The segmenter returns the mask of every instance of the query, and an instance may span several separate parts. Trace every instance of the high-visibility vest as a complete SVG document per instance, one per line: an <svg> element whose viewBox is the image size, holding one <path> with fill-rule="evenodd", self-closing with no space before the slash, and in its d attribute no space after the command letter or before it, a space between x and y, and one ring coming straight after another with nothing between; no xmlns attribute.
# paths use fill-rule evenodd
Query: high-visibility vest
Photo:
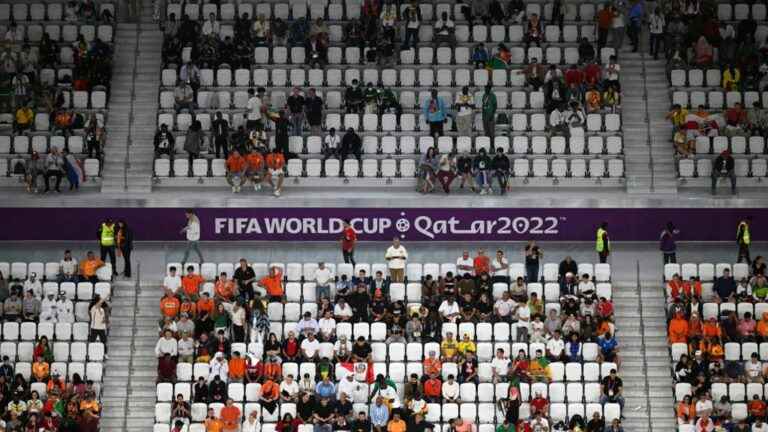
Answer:
<svg viewBox="0 0 768 432"><path fill-rule="evenodd" d="M750 236L749 226L746 222L742 221L743 222L740 222L737 228L737 236L739 231L742 227L743 225L743 235L741 240L745 245L749 245L751 241ZM737 237L737 242L739 240Z"/></svg>
<svg viewBox="0 0 768 432"><path fill-rule="evenodd" d="M101 246L113 246L115 243L115 230L114 225L108 225L103 223L101 227Z"/></svg>
<svg viewBox="0 0 768 432"><path fill-rule="evenodd" d="M598 252L602 252L608 250L609 250L609 243L608 241L604 242L603 238L605 233L607 235L607 231L602 228L598 228L596 235L596 251Z"/></svg>

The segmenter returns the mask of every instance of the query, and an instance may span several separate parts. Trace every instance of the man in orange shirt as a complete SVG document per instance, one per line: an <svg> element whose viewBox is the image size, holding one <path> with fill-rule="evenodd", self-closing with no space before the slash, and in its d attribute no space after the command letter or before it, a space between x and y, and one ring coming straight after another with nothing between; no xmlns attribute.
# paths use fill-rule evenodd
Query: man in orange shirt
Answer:
<svg viewBox="0 0 768 432"><path fill-rule="evenodd" d="M223 432L235 432L239 431L241 414L239 407L235 406L233 401L230 397L226 402L226 406L222 408L220 415L223 422Z"/></svg>
<svg viewBox="0 0 768 432"><path fill-rule="evenodd" d="M485 255L484 249L479 249L476 256L473 261L473 266L475 271L475 275L479 276L483 273L490 273L490 261L489 257Z"/></svg>
<svg viewBox="0 0 768 432"><path fill-rule="evenodd" d="M205 428L206 432L222 432L224 429L224 422L220 419L216 417L213 408L208 409L208 414L205 420Z"/></svg>
<svg viewBox="0 0 768 432"><path fill-rule="evenodd" d="M263 174L264 162L264 157L253 148L246 158L247 164L246 178L252 182L255 191L259 191L261 188Z"/></svg>
<svg viewBox="0 0 768 432"><path fill-rule="evenodd" d="M762 342L764 341L768 341L768 312L763 312L762 319L757 322L756 327L756 332L759 337L758 341Z"/></svg>
<svg viewBox="0 0 768 432"><path fill-rule="evenodd" d="M433 350L429 352L429 356L423 361L423 368L425 376L434 377L439 376L441 372L441 367L442 367L440 359L437 357L437 353Z"/></svg>
<svg viewBox="0 0 768 432"><path fill-rule="evenodd" d="M186 313L193 321L197 316L197 310L196 303L190 299L187 299L180 303L180 314Z"/></svg>
<svg viewBox="0 0 768 432"><path fill-rule="evenodd" d="M284 156L280 153L274 152L267 155L266 160L268 169L264 179L274 188L274 196L279 197L281 193L284 179L283 168L286 162ZM273 178L277 178L277 185L273 182Z"/></svg>
<svg viewBox="0 0 768 432"><path fill-rule="evenodd" d="M200 299L196 302L196 308L199 315L207 314L210 316L213 312L215 308L215 304L214 300L210 298L210 294L207 292L203 292Z"/></svg>
<svg viewBox="0 0 768 432"><path fill-rule="evenodd" d="M242 357L238 351L235 351L232 357L229 361L229 374L230 382L234 381L238 382L243 380L245 376L246 368L246 360Z"/></svg>
<svg viewBox="0 0 768 432"><path fill-rule="evenodd" d="M704 323L703 328L703 336L706 338L719 338L721 335L721 329L717 320L715 317L711 317Z"/></svg>
<svg viewBox="0 0 768 432"><path fill-rule="evenodd" d="M389 422L387 426L387 432L406 432L406 422L400 418L400 413L396 411L393 414L393 418Z"/></svg>
<svg viewBox="0 0 768 432"><path fill-rule="evenodd" d="M166 290L165 296L160 300L160 307L163 317L174 319L178 316L180 309L180 302L178 298L176 298L170 290Z"/></svg>
<svg viewBox="0 0 768 432"><path fill-rule="evenodd" d="M683 313L677 313L674 318L670 321L668 334L669 338L669 342L672 344L677 343L687 343L688 334L689 328L688 322L685 318Z"/></svg>
<svg viewBox="0 0 768 432"><path fill-rule="evenodd" d="M230 155L226 162L227 174L227 182L232 188L232 193L238 193L243 185L246 181L246 176L247 162L236 149Z"/></svg>
<svg viewBox="0 0 768 432"><path fill-rule="evenodd" d="M94 253L88 250L86 259L81 261L79 267L80 273L80 277L81 281L86 282L86 281L94 283L98 282L96 274L99 268L105 265L103 261L95 257Z"/></svg>
<svg viewBox="0 0 768 432"><path fill-rule="evenodd" d="M270 302L282 302L284 291L282 285L282 274L278 267L274 266L270 268L270 274L261 279L258 284L265 289Z"/></svg>
<svg viewBox="0 0 768 432"><path fill-rule="evenodd" d="M180 293L182 297L182 300L188 300L196 301L198 297L199 289L200 285L205 281L200 274L195 273L194 266L187 266L187 274L182 279L182 289Z"/></svg>
<svg viewBox="0 0 768 432"><path fill-rule="evenodd" d="M235 286L234 281L228 278L226 273L222 272L220 276L216 281L214 290L215 296L214 295L215 300L223 302L231 302L234 297L235 293Z"/></svg>
<svg viewBox="0 0 768 432"><path fill-rule="evenodd" d="M32 374L34 382L45 382L49 379L50 368L49 364L43 360L42 356L38 356L35 361L32 365Z"/></svg>

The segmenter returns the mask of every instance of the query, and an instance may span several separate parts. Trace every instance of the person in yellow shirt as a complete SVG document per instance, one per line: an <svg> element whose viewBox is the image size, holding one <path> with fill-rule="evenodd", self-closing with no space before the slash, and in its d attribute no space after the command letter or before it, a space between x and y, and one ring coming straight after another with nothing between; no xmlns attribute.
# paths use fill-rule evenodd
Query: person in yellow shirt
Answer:
<svg viewBox="0 0 768 432"><path fill-rule="evenodd" d="M675 104L670 112L666 114L666 119L670 120L676 130L684 126L686 122L686 118L688 114L688 110L682 107L678 104Z"/></svg>
<svg viewBox="0 0 768 432"><path fill-rule="evenodd" d="M32 372L33 380L37 382L47 382L50 372L50 365L43 360L42 356L38 356L35 361L32 365Z"/></svg>
<svg viewBox="0 0 768 432"><path fill-rule="evenodd" d="M722 74L722 86L725 91L738 91L741 77L740 69L736 67L735 68L733 64L729 64Z"/></svg>
<svg viewBox="0 0 768 432"><path fill-rule="evenodd" d="M387 425L387 432L406 432L406 422L400 418L399 412L395 411L392 418Z"/></svg>
<svg viewBox="0 0 768 432"><path fill-rule="evenodd" d="M16 110L13 127L14 133L21 134L22 132L31 128L33 124L34 120L34 112L27 106L21 106Z"/></svg>
<svg viewBox="0 0 768 432"><path fill-rule="evenodd" d="M543 352L540 350L536 350L536 357L531 360L529 367L529 373L533 381L546 382L550 382L551 375L549 365L549 361L543 356Z"/></svg>
<svg viewBox="0 0 768 432"><path fill-rule="evenodd" d="M457 342L454 338L452 332L447 332L445 338L441 344L441 350L442 360L448 362L455 362L457 357L458 350L458 346Z"/></svg>
<svg viewBox="0 0 768 432"><path fill-rule="evenodd" d="M474 342L470 338L469 334L465 333L462 340L458 343L457 347L458 351L463 357L467 352L476 353L476 346Z"/></svg>
<svg viewBox="0 0 768 432"><path fill-rule="evenodd" d="M94 415L98 415L100 411L100 406L98 402L95 397L95 393L91 391L87 393L85 398L81 401L79 407L81 411L90 411L90 413Z"/></svg>
<svg viewBox="0 0 768 432"><path fill-rule="evenodd" d="M215 416L213 409L209 409L208 414L205 420L205 432L222 432L224 425L223 421Z"/></svg>

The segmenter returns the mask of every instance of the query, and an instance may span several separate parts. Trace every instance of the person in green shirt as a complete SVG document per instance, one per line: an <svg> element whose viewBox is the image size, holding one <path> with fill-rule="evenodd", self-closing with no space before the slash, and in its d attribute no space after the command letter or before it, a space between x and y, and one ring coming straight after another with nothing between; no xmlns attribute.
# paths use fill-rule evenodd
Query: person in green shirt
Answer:
<svg viewBox="0 0 768 432"><path fill-rule="evenodd" d="M766 278L759 276L755 278L752 290L753 295L757 298L763 300L768 296L768 283L766 283Z"/></svg>
<svg viewBox="0 0 768 432"><path fill-rule="evenodd" d="M400 120L400 116L402 112L402 107L397 98L397 95L392 91L390 87L384 87L382 83L379 83L378 88L378 103L379 115L383 115L389 111L394 109L398 125Z"/></svg>
<svg viewBox="0 0 768 432"><path fill-rule="evenodd" d="M515 425L509 422L508 419L504 419L503 423L498 426L495 430L495 432L516 432Z"/></svg>
<svg viewBox="0 0 768 432"><path fill-rule="evenodd" d="M495 125L497 106L497 100L495 95L492 90L492 86L490 84L485 86L485 92L482 98L482 118L484 134L492 139L495 137Z"/></svg>
<svg viewBox="0 0 768 432"><path fill-rule="evenodd" d="M379 98L379 91L374 87L372 82L368 82L364 92L364 98L366 106L365 113L372 113L377 111L377 106Z"/></svg>

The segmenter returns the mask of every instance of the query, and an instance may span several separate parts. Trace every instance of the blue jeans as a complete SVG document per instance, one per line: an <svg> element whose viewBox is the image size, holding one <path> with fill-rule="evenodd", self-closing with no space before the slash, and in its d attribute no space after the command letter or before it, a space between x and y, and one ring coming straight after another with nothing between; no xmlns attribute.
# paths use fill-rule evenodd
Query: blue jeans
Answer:
<svg viewBox="0 0 768 432"><path fill-rule="evenodd" d="M330 299L330 285L318 285L320 284L316 285L316 300L319 302L321 298L326 297Z"/></svg>

